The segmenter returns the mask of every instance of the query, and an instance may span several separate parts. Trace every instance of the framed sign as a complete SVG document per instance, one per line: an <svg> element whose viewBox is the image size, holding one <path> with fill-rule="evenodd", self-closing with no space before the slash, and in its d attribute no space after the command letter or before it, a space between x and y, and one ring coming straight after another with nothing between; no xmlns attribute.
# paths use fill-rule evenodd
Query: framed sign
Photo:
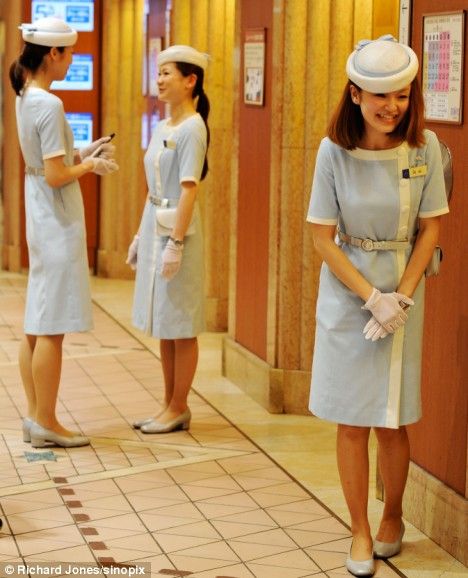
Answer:
<svg viewBox="0 0 468 578"><path fill-rule="evenodd" d="M265 60L265 43L266 31L264 28L246 30L244 46L244 103L250 105L263 106L264 102Z"/></svg>
<svg viewBox="0 0 468 578"><path fill-rule="evenodd" d="M423 43L422 86L425 103L425 117L428 121L462 124L463 84L464 27L465 15L464 11L442 13L423 15Z"/></svg>

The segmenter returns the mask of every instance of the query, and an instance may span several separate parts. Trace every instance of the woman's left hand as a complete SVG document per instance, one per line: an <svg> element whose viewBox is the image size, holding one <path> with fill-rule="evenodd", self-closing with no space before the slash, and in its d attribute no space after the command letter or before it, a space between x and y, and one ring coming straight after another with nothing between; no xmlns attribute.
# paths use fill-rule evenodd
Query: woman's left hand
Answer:
<svg viewBox="0 0 468 578"><path fill-rule="evenodd" d="M167 243L163 251L162 256L162 261L161 274L166 280L170 280L175 277L179 270L181 265L183 249L183 244L177 244L170 238Z"/></svg>
<svg viewBox="0 0 468 578"><path fill-rule="evenodd" d="M115 151L115 146L112 144L110 144L111 136L105 136L93 142L89 145L85 147L80 148L78 152L81 160L83 161L85 158L97 153L98 149L100 149L99 156L104 159L112 159L114 155Z"/></svg>

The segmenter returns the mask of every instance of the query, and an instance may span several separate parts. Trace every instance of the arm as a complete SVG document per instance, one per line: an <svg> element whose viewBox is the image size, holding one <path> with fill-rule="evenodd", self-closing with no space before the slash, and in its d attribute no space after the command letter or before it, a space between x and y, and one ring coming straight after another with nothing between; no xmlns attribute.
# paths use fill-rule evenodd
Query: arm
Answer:
<svg viewBox="0 0 468 578"><path fill-rule="evenodd" d="M403 275L400 281L397 291L411 297L420 281L431 258L438 241L440 228L440 216L436 217L426 218L419 219L419 230L413 251Z"/></svg>
<svg viewBox="0 0 468 578"><path fill-rule="evenodd" d="M335 225L321 225L312 223L312 228L315 248L337 278L366 302L372 294L373 287L354 266L342 250L336 244L334 240L336 229Z"/></svg>
<svg viewBox="0 0 468 578"><path fill-rule="evenodd" d="M198 186L195 182L187 181L181 183L181 194L178 205L177 210L176 222L171 236L177 240L183 241L186 232L190 224L192 217L197 194Z"/></svg>
<svg viewBox="0 0 468 578"><path fill-rule="evenodd" d="M62 155L44 160L44 168L45 180L50 187L57 188L69 183L89 172L93 170L94 166L91 161L82 162L71 166L66 166L63 161L64 157Z"/></svg>

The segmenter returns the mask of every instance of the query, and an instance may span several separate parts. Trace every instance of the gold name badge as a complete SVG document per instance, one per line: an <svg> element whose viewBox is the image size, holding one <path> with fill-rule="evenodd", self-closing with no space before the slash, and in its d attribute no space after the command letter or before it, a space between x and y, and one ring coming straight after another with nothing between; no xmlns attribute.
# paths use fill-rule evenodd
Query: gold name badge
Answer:
<svg viewBox="0 0 468 578"><path fill-rule="evenodd" d="M411 178L423 176L427 174L427 165L422 165L418 166L410 167L409 172L410 179Z"/></svg>

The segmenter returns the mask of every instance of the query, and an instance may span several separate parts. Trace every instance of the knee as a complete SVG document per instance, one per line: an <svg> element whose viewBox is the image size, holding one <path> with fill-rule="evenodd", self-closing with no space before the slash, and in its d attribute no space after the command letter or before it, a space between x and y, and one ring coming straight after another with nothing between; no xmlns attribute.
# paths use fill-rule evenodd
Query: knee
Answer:
<svg viewBox="0 0 468 578"><path fill-rule="evenodd" d="M401 441L407 439L407 435L406 428L403 426L397 429L385 428L381 427L375 428L375 432L379 445L386 445Z"/></svg>
<svg viewBox="0 0 468 578"><path fill-rule="evenodd" d="M343 440L351 442L363 442L367 441L369 436L370 428L367 427L351 426L340 424L338 426L338 436Z"/></svg>

